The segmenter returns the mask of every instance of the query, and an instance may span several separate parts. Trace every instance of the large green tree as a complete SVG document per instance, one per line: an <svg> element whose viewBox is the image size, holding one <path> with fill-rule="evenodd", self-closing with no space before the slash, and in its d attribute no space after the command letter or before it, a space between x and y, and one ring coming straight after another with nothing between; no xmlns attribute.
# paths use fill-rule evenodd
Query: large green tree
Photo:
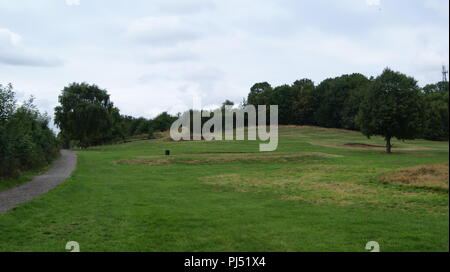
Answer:
<svg viewBox="0 0 450 272"><path fill-rule="evenodd" d="M386 68L381 75L376 78L373 83L361 105L358 117L359 125L362 133L368 137L375 135L380 135L384 137L386 142L386 152L391 153L392 144L391 139L395 137L400 140L413 139L420 135L423 119L423 103L420 97L420 90L415 79L398 72L393 71L388 68Z"/></svg>
<svg viewBox="0 0 450 272"><path fill-rule="evenodd" d="M314 123L314 106L312 100L312 96L315 89L314 83L309 79L302 79L294 82L291 87L293 95L292 103L293 119L293 124L306 125Z"/></svg>
<svg viewBox="0 0 450 272"><path fill-rule="evenodd" d="M119 111L114 106L106 90L101 89L97 86L84 83L73 83L63 89L62 93L59 97L60 106L55 107L55 124L60 128L62 138L66 141L76 140L80 146L85 148L92 145L101 144L112 140L117 137L117 129L120 129L115 123Z"/></svg>
<svg viewBox="0 0 450 272"><path fill-rule="evenodd" d="M347 96L342 105L340 116L340 124L342 128L354 130L359 129L356 119L358 114L360 105L364 99L365 96L370 87L371 82L368 78L361 74L356 73L349 75L344 75L342 78L344 82L344 86L348 89Z"/></svg>
<svg viewBox="0 0 450 272"><path fill-rule="evenodd" d="M265 82L260 82L262 83L257 83L252 86L250 90L250 92L248 96L247 103L250 105L258 106L259 105L270 105L270 99L271 93L273 89L271 85L269 83Z"/></svg>
<svg viewBox="0 0 450 272"><path fill-rule="evenodd" d="M271 93L269 103L266 105L279 105L279 113L278 111L279 124L286 125L290 124L294 124L295 120L294 109L293 105L294 99L294 95L293 88L288 85L282 85L273 89Z"/></svg>
<svg viewBox="0 0 450 272"><path fill-rule="evenodd" d="M150 129L154 130L155 131L164 131L169 130L172 124L176 119L177 121L177 117L172 116L166 112L163 112L150 121Z"/></svg>
<svg viewBox="0 0 450 272"><path fill-rule="evenodd" d="M430 140L449 140L449 93L448 82L438 82L440 83L426 85L423 89L423 94L422 94L425 105L425 116L423 134L423 138Z"/></svg>
<svg viewBox="0 0 450 272"><path fill-rule="evenodd" d="M435 84L428 84L423 87L423 89L422 89L425 94L440 93L445 93L449 91L449 86L448 82L447 82L442 81Z"/></svg>
<svg viewBox="0 0 450 272"><path fill-rule="evenodd" d="M363 98L365 93L369 86L370 81L364 75L355 73L348 75L343 75L339 77L327 79L321 82L317 87L314 93L313 100L315 111L315 120L319 126L338 128L355 129L357 127L355 119L359 109L359 105Z"/></svg>

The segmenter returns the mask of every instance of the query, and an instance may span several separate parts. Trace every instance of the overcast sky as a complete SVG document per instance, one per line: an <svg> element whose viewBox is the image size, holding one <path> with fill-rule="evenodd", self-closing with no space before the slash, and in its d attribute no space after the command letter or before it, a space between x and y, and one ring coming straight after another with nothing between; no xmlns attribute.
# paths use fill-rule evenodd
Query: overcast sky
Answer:
<svg viewBox="0 0 450 272"><path fill-rule="evenodd" d="M267 81L273 86L291 83L297 79L310 78L317 84L325 78L356 72L375 77L387 66L415 77L421 85L441 80L441 65L448 65L449 53L449 0L200 0L0 0L0 84L13 83L20 100L33 94L40 109L52 115L59 95L64 86L72 82L94 83L108 90L114 103L127 115L153 117L164 110L174 113L187 109L192 103L192 95L200 95L204 105L218 105L226 99L239 103L248 93L251 86L256 82Z"/></svg>

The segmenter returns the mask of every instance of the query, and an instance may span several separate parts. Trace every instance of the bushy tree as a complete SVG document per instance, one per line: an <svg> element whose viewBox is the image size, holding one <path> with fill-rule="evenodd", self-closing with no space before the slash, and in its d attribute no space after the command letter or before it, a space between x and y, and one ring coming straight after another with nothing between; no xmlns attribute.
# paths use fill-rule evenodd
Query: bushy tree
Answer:
<svg viewBox="0 0 450 272"><path fill-rule="evenodd" d="M252 86L249 93L247 101L248 104L251 105L257 106L258 105L270 105L270 99L271 93L273 89L271 85L269 83L265 82L260 82L262 83L257 83Z"/></svg>
<svg viewBox="0 0 450 272"><path fill-rule="evenodd" d="M172 116L166 112L163 112L150 121L150 124L149 129L155 131L164 131L169 130L172 124L177 118L177 117Z"/></svg>
<svg viewBox="0 0 450 272"><path fill-rule="evenodd" d="M136 128L135 126L134 134L132 135L140 135L145 134L148 132L150 125L150 121L142 117L139 118L138 117L135 123Z"/></svg>
<svg viewBox="0 0 450 272"><path fill-rule="evenodd" d="M315 120L317 125L327 127L340 128L355 129L356 125L355 118L359 110L359 106L369 85L369 80L364 76L360 74L353 74L349 75L343 75L339 77L323 80L317 87L314 93L315 115Z"/></svg>
<svg viewBox="0 0 450 272"><path fill-rule="evenodd" d="M118 108L113 108L111 112L112 128L108 137L108 138L115 139L119 139L123 140L126 138L127 134L127 129L125 121L124 123L124 119L120 114L120 112Z"/></svg>
<svg viewBox="0 0 450 272"><path fill-rule="evenodd" d="M49 117L45 114L41 114L33 104L33 97L26 101L19 107L17 107L15 99L12 85L5 86L0 85L0 174L0 178L7 177L19 173L20 171L29 169L43 165L49 162L56 156L58 149L58 144L55 136L53 132L49 127Z"/></svg>
<svg viewBox="0 0 450 272"><path fill-rule="evenodd" d="M435 84L428 84L423 87L423 93L427 94L440 93L445 93L449 91L449 86L448 82L447 82L442 81Z"/></svg>
<svg viewBox="0 0 450 272"><path fill-rule="evenodd" d="M309 125L314 124L314 110L315 110L313 102L313 93L315 89L315 86L312 80L308 79L302 79L294 82L292 86L291 86L293 94L292 105L293 116L293 120L292 124L305 125Z"/></svg>
<svg viewBox="0 0 450 272"><path fill-rule="evenodd" d="M358 117L358 121L362 133L368 137L375 135L380 135L384 137L386 141L386 152L391 154L391 139L394 137L400 140L409 139L413 139L420 135L423 121L423 105L420 95L419 88L415 79L407 76L398 72L395 72L387 68L382 74L375 79L364 100L361 105Z"/></svg>
<svg viewBox="0 0 450 272"><path fill-rule="evenodd" d="M7 84L9 85L4 86L0 83L0 122L4 121L10 116L11 116L14 111L16 103L14 96L13 88L12 84Z"/></svg>
<svg viewBox="0 0 450 272"><path fill-rule="evenodd" d="M295 123L294 106L293 108L294 96L293 88L286 84L284 85L278 86L273 89L268 97L270 99L266 103L266 105L279 105L279 109L278 113L279 117L279 124L286 125ZM266 112L269 114L269 111Z"/></svg>
<svg viewBox="0 0 450 272"><path fill-rule="evenodd" d="M355 130L360 129L356 120L359 110L361 104L370 87L371 81L366 77L364 75L355 73L356 74L346 75L342 77L343 85L348 90L347 95L342 105L340 116L340 126L345 129Z"/></svg>
<svg viewBox="0 0 450 272"><path fill-rule="evenodd" d="M117 117L117 110L112 103L106 90L101 89L97 86L84 83L73 83L63 89L62 93L59 97L60 106L55 107L55 124L60 128L62 137L67 140L75 140L79 142L80 146L85 148L92 145L102 144L120 137L121 133L117 134L118 127L114 125L114 117Z"/></svg>
<svg viewBox="0 0 450 272"><path fill-rule="evenodd" d="M225 100L222 104L222 108L226 108L224 107L229 106L233 107L234 106L234 102L231 101L227 99L228 100Z"/></svg>
<svg viewBox="0 0 450 272"><path fill-rule="evenodd" d="M400 139L405 139L413 137L420 137L431 140L448 140L449 131L448 96L449 86L448 82L439 82L435 84L429 84L422 88L422 94L418 96L418 87L414 79L387 69L376 80L357 73L326 79L316 87L312 81L308 79L297 80L291 85L282 85L274 88L267 82L256 83L251 88L247 99L243 104L256 105L279 105L279 124L314 125L355 130L361 130L366 134L370 135L377 134L386 136L387 146L390 152L390 140L394 134ZM381 128L388 123L387 128ZM411 115L407 112L412 109ZM366 99L370 92L370 98ZM380 102L380 98L386 100ZM372 115L373 120L369 122ZM406 103L401 103L402 99ZM360 108L364 109L361 113Z"/></svg>
<svg viewBox="0 0 450 272"><path fill-rule="evenodd" d="M423 133L423 138L430 140L449 140L449 100L448 83L444 82L441 82L437 84L431 84L424 87L422 98L425 104L425 115ZM436 88L428 88L431 86L440 86Z"/></svg>

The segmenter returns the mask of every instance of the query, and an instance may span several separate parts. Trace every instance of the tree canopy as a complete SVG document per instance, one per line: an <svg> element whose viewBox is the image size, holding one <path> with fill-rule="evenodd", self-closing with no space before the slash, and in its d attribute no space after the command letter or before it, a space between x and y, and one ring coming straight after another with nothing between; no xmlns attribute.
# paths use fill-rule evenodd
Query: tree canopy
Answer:
<svg viewBox="0 0 450 272"><path fill-rule="evenodd" d="M53 132L49 127L49 117L45 114L41 114L33 103L33 98L23 102L21 106L17 106L12 84L5 86L0 84L0 179L18 174L21 171L44 165L56 157L58 149L58 143Z"/></svg>
<svg viewBox="0 0 450 272"><path fill-rule="evenodd" d="M252 105L279 105L279 123L287 125L313 125L334 128L341 128L361 131L367 135L380 135L402 139L409 139L419 137L430 140L448 140L449 134L448 93L449 82L440 82L419 88L416 81L411 77L387 69L377 78L368 78L361 74L354 73L326 79L316 86L312 80L304 78L296 81L291 85L284 85L273 87L267 82L256 83L250 89L246 102Z"/></svg>
<svg viewBox="0 0 450 272"><path fill-rule="evenodd" d="M420 98L420 91L416 80L401 73L393 71L387 68L382 74L375 79L364 100L361 105L358 119L360 128L362 133L369 137L373 135L380 135L384 137L386 141L386 152L391 154L391 139L394 137L400 140L413 139L419 136L422 128L423 120L423 102Z"/></svg>
<svg viewBox="0 0 450 272"><path fill-rule="evenodd" d="M386 68L378 78L370 78L358 73L348 74L324 80L317 85L310 79L301 78L290 85L286 84L273 87L267 82L255 83L241 106L250 105L279 105L279 125L313 125L334 128L341 128L360 131L369 137L373 135L382 135L387 140L387 152L391 151L390 138L409 139L419 137L431 140L448 140L449 130L448 97L448 82L439 82L419 88L415 79ZM83 83L73 83L64 89L59 99L61 105L55 109L55 122L61 130L60 137L66 141L75 141L82 147L106 143L129 137L147 134L147 138L153 138L154 132L167 130L176 118L165 111L153 119L137 118L121 114L111 101L107 92L94 85ZM227 100L221 106L223 112L228 105L234 105L233 101ZM5 91L1 99L6 101L7 95ZM0 118L7 111L5 108L0 114ZM208 120L202 118L202 123Z"/></svg>
<svg viewBox="0 0 450 272"><path fill-rule="evenodd" d="M61 129L61 135L64 140L74 140L78 141L81 147L87 147L93 145L104 143L113 139L119 135L114 135L115 123L118 111L110 100L110 97L105 90L100 89L98 86L84 83L73 83L63 89L62 93L59 97L60 106L55 107L55 124Z"/></svg>

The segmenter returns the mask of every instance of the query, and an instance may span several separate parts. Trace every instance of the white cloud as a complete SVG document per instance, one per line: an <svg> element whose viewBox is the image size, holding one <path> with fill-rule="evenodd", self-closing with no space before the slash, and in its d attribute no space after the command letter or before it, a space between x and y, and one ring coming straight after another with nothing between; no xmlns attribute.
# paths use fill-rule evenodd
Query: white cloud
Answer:
<svg viewBox="0 0 450 272"><path fill-rule="evenodd" d="M437 14L448 17L449 15L449 1L447 0L426 0L424 3L425 7L426 7L432 10Z"/></svg>
<svg viewBox="0 0 450 272"><path fill-rule="evenodd" d="M8 29L4 28L0 28L0 48L8 46L16 46L21 42L22 38L19 34L13 32Z"/></svg>
<svg viewBox="0 0 450 272"><path fill-rule="evenodd" d="M22 38L20 34L15 33L8 29L4 28L0 28L0 65L2 64L18 66L45 66L49 67L62 65L62 61L56 58L43 56L41 54L25 48L22 44Z"/></svg>
<svg viewBox="0 0 450 272"><path fill-rule="evenodd" d="M175 113L190 106L193 94L200 94L205 105L219 104L226 99L239 103L255 82L267 81L274 86L292 82L301 78L310 78L317 84L326 78L356 72L375 77L387 66L415 77L421 85L441 80L440 65L448 62L448 0L398 0L394 1L372 0L307 1L289 0L226 0L136 0L131 4L125 1L98 0L89 2L90 8L74 14L72 9L79 1L67 3L50 0L24 0L18 1L0 0L0 57L0 65L9 64L8 68L0 66L1 81L14 83L21 90L27 90L27 95L34 94L37 98L55 101L62 88L72 81L94 83L108 90L112 99L124 114L153 116L165 109ZM61 65L61 61L50 56L57 54L67 60L64 66L53 69L29 69L28 66L50 66ZM29 21L34 22L31 28Z"/></svg>
<svg viewBox="0 0 450 272"><path fill-rule="evenodd" d="M177 0L164 0L157 2L151 4L157 5L158 10L164 13L173 14L192 14L204 11L205 10L210 10L214 8L215 4L213 0L181 0L183 1Z"/></svg>
<svg viewBox="0 0 450 272"><path fill-rule="evenodd" d="M19 52L20 53L13 52L9 52L5 53L0 51L0 64L3 64L17 66L43 67L52 67L64 65L62 61L56 58L48 57L44 57L34 54Z"/></svg>
<svg viewBox="0 0 450 272"><path fill-rule="evenodd" d="M370 6L379 6L380 4L380 0L366 0L366 4Z"/></svg>
<svg viewBox="0 0 450 272"><path fill-rule="evenodd" d="M195 40L201 36L201 31L199 31L198 25L187 17L175 16L157 16L153 17L146 17L137 19L132 21L128 29L128 35L133 38L142 42L157 46L175 45L184 41Z"/></svg>
<svg viewBox="0 0 450 272"><path fill-rule="evenodd" d="M154 64L159 63L176 63L190 61L194 61L199 59L198 55L188 48L184 47L174 46L176 47L164 47L152 48L148 50L149 51L144 53L140 52L136 55L138 59L143 61L146 63L150 63Z"/></svg>
<svg viewBox="0 0 450 272"><path fill-rule="evenodd" d="M79 6L80 4L80 0L65 0L66 5L71 6Z"/></svg>

